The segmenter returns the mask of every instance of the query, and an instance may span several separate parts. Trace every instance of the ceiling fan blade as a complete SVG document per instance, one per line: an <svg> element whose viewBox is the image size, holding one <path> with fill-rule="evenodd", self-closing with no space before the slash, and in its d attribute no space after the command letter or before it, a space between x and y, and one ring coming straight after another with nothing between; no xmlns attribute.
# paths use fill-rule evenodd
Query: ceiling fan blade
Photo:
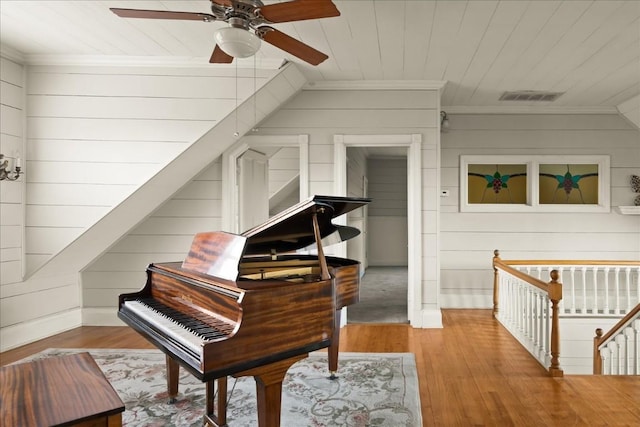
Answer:
<svg viewBox="0 0 640 427"><path fill-rule="evenodd" d="M226 53L217 45L216 45L209 61L209 63L232 63L232 62L234 58Z"/></svg>
<svg viewBox="0 0 640 427"><path fill-rule="evenodd" d="M288 35L276 29L266 26L261 26L256 31L259 37L265 41L301 59L313 65L317 65L327 59L327 55Z"/></svg>
<svg viewBox="0 0 640 427"><path fill-rule="evenodd" d="M330 17L340 16L340 12L331 0L297 0L281 3L276 3L264 6L260 8L260 14L263 18L272 23L278 23Z"/></svg>
<svg viewBox="0 0 640 427"><path fill-rule="evenodd" d="M224 7L232 7L233 5L232 0L209 0L216 5Z"/></svg>
<svg viewBox="0 0 640 427"><path fill-rule="evenodd" d="M215 21L217 18L213 15L204 13L186 12L179 12L155 10L124 9L119 8L110 8L111 11L120 17L127 18L163 19L184 20L202 21L206 22Z"/></svg>

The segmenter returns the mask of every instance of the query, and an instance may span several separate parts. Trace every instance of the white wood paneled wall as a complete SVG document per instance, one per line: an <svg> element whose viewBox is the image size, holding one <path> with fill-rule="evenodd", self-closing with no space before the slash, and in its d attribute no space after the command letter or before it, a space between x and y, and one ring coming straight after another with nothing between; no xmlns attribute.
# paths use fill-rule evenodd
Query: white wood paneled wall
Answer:
<svg viewBox="0 0 640 427"><path fill-rule="evenodd" d="M25 223L24 202L25 180L24 175L15 182L0 181L0 351L41 338L68 328L80 325L80 297L78 285L75 275L60 277L50 280L31 281L23 282L24 225ZM15 156L19 155L25 157L24 145L25 91L24 66L3 57L0 62L0 152L11 158L10 166L14 166ZM28 165L25 169L23 160L23 169L27 174L31 172Z"/></svg>
<svg viewBox="0 0 640 427"><path fill-rule="evenodd" d="M366 149L359 147L347 147L347 197L367 197L367 192L366 181L368 181L367 174L367 168ZM347 241L347 255L350 259L354 259L360 261L361 265L360 275L364 275L365 271L368 266L367 252L366 248L368 239L367 220L368 206L347 213L347 225L359 229L361 234Z"/></svg>
<svg viewBox="0 0 640 427"><path fill-rule="evenodd" d="M299 175L299 149L296 147L282 147L275 153L269 157L269 198L280 191Z"/></svg>
<svg viewBox="0 0 640 427"><path fill-rule="evenodd" d="M369 158L367 167L369 182L369 194L372 199L369 209L370 216L407 217L407 159L389 159Z"/></svg>
<svg viewBox="0 0 640 427"><path fill-rule="evenodd" d="M0 286L21 281L22 277L23 237L24 211L23 205L24 177L14 182L6 181L0 181ZM24 87L23 66L5 58L0 58L0 153L4 154L12 169L15 164L15 156L24 155L23 147L24 99Z"/></svg>
<svg viewBox="0 0 640 427"><path fill-rule="evenodd" d="M238 84L233 69L216 67L200 68L53 66L33 66L28 71L27 113L28 141L26 220L26 242L28 272L34 271L102 217L235 108L236 104L249 96L254 86L261 87L267 79L262 71L253 81L253 71L243 70Z"/></svg>
<svg viewBox="0 0 640 427"><path fill-rule="evenodd" d="M269 188L269 212L270 216L274 215L295 204L300 201L300 151L298 147L279 147L275 153L269 156L268 164Z"/></svg>
<svg viewBox="0 0 640 427"><path fill-rule="evenodd" d="M372 91L304 91L260 124L260 134L280 135L310 133L310 194L333 195L333 136L338 133L370 133L385 134L432 132L437 129L437 95L432 91L385 91L376 93ZM96 262L83 275L84 319L85 324L117 324L115 313L118 294L141 288L144 281L143 270L147 263L153 261L182 260L197 226L204 227L202 223L191 223L190 207L203 203L212 204L205 218L211 218L211 225L216 226L214 219L219 212L215 198L210 200L201 194L213 185L218 192L216 183L210 183L205 186L199 186L192 201L187 199L180 193L165 205L176 209L170 213L163 207ZM164 227L158 226L159 221L166 225L178 225L175 230L190 230L176 236ZM377 117L363 124L362 117ZM394 100L394 105L391 109L385 100ZM183 247L183 254L173 248ZM337 117L343 125L336 126ZM433 159L429 162L435 166L437 160ZM122 267L117 266L119 260L123 262ZM431 272L434 278L438 273ZM194 228L187 228L187 223Z"/></svg>
<svg viewBox="0 0 640 427"><path fill-rule="evenodd" d="M439 91L433 89L411 88L404 89L389 88L385 90L359 90L345 84L343 89L323 88L319 90L305 90L260 125L261 132L277 134L309 133L310 167L310 194L334 194L334 166L333 137L337 134L367 135L422 134L421 178L422 200L420 208L422 213L421 279L416 286L421 288L420 299L417 303L426 312L433 310L436 319L428 319L421 324L440 324L438 283L439 277L438 231L439 135ZM323 86L316 83L316 88Z"/></svg>
<svg viewBox="0 0 640 427"><path fill-rule="evenodd" d="M240 103L236 114L227 112L213 111L212 116L219 116L220 120L185 119L180 104L170 113L159 106L160 116L156 119L149 119L146 112L140 112L141 119L125 106L103 119L93 117L91 112L76 111L74 117L51 117L29 116L27 124L36 130L28 137L39 136L28 141L35 144L48 140L40 146L42 153L32 153L34 159L28 166L34 177L33 187L49 184L57 188L58 199L50 197L46 190L34 190L30 203L35 206L45 197L42 210L49 212L49 206L70 198L74 202L61 204L82 208L86 205L101 207L94 194L103 189L115 191L116 197L105 202L116 206L92 224L88 223L73 241L26 280L3 288L3 296L12 296L2 300L0 342L3 350L81 325L83 298L79 272L157 209L166 199L183 190L197 176L214 164L223 150L235 141L234 130L244 133L299 90L305 82L299 71L290 64L275 72L267 71L268 78L261 78L258 92L248 101ZM211 74L215 68L166 70L154 68L112 68L106 70L119 70L125 82L128 76L139 82L141 77L180 76L194 95L197 91L190 82L207 75L202 90L205 98L211 91L210 86L224 86L229 91L229 77L219 81ZM129 198L120 189L128 184L119 181L120 168L128 173L138 165L146 166L155 163L159 170L148 180L134 185ZM76 167L83 173L65 174L64 167L71 162L55 157L58 152L55 148L58 142L75 144L78 140L91 146L82 145ZM73 234L79 231L66 225L84 222L78 210L69 212L70 219L60 212L52 216L54 232L49 233L61 241L69 238L68 228ZM141 150L128 152L127 148L138 143L181 143L182 148L165 152L166 158L147 160L144 156L153 156L152 144L143 144ZM104 67L70 67L78 73L69 72L69 67L54 67L43 69L55 83L60 74L78 76L78 90L83 89L84 69L96 70ZM56 182L57 175L45 178L54 182L40 183L43 175L34 170L49 163L58 163L61 176L78 181L74 182ZM170 78L158 90L161 94L156 98L174 98L175 80ZM121 144L126 155L134 156L121 161L119 155L114 158L110 152L111 144ZM218 208L196 199L192 204L202 204L201 208L214 217ZM118 163L122 168L101 167L99 157L101 153L110 159L106 163ZM82 167L84 163L96 164L97 175ZM116 303L109 310L108 321L114 322ZM117 273L110 285L116 288L119 284ZM96 96L109 98L107 87L105 92ZM106 176L115 178L107 182L99 181ZM75 149L67 149L69 156L75 156ZM102 134L95 133L93 127L101 128ZM104 318L104 312L90 313ZM71 90L74 85L69 82L65 90ZM54 156L47 161L39 155ZM250 84L243 87L254 87L252 74ZM41 86L50 85L44 78ZM177 120L169 118L174 112ZM155 98L150 92L146 98ZM69 125L68 131L61 123ZM128 133L125 128L132 123ZM161 92L168 85L167 92ZM54 221L68 221L62 224Z"/></svg>
<svg viewBox="0 0 640 427"><path fill-rule="evenodd" d="M617 115L450 115L450 129L442 135L442 190L449 190L449 196L441 198L441 282L443 307L491 307L492 279L491 260L494 249L499 249L504 259L640 259L640 216L621 215L614 209L607 213L459 213L459 155L554 155L588 154L597 155L609 155L611 160L611 206L628 205L632 199L628 176L637 172L640 165L640 132Z"/></svg>
<svg viewBox="0 0 640 427"><path fill-rule="evenodd" d="M120 321L116 319L114 308L117 307L118 296L123 293L140 291L146 282L145 268L149 263L179 261L185 259L194 236L198 232L221 230L221 161L220 158L127 235L112 248L98 259L82 273L83 295L83 325L120 325Z"/></svg>
<svg viewBox="0 0 640 427"><path fill-rule="evenodd" d="M369 224L368 243L369 265L376 266L406 266L408 262L408 256L407 247L408 243L407 214L407 159L386 159L370 158L367 163L367 167L369 182L369 195L372 199L369 209Z"/></svg>

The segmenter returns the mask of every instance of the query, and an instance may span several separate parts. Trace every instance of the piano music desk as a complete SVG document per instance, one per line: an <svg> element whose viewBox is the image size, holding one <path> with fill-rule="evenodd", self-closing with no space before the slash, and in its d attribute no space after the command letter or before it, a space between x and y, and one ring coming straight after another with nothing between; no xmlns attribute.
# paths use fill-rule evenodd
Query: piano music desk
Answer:
<svg viewBox="0 0 640 427"><path fill-rule="evenodd" d="M54 357L23 363L5 366L0 369L0 425L28 427L34 426L121 427L124 404L88 352L59 357Z"/></svg>

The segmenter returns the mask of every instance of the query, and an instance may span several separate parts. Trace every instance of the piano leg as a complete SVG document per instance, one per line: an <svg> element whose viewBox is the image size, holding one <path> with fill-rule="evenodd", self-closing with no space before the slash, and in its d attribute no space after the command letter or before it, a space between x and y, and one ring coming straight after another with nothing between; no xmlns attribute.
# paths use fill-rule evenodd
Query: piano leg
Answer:
<svg viewBox="0 0 640 427"><path fill-rule="evenodd" d="M259 427L280 427L281 411L282 383L287 371L294 363L307 357L308 353L251 369L234 375L235 377L244 376L253 376L256 382L258 418L258 423Z"/></svg>
<svg viewBox="0 0 640 427"><path fill-rule="evenodd" d="M330 376L329 378L332 380L337 379L336 373L338 368L339 341L340 334L341 314L341 309L337 309L335 315L335 322L334 327L333 334L330 346L328 348L328 357Z"/></svg>
<svg viewBox="0 0 640 427"><path fill-rule="evenodd" d="M178 390L179 374L179 363L168 355L166 357L167 391L168 389L169 404L175 403L177 399Z"/></svg>

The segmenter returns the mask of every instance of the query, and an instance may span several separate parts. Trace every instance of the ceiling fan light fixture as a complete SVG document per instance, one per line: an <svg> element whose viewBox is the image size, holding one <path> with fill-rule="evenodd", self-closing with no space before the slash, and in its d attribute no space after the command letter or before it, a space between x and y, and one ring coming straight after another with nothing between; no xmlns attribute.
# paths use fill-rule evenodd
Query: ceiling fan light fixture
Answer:
<svg viewBox="0 0 640 427"><path fill-rule="evenodd" d="M215 32L214 37L217 44L225 53L235 58L244 58L252 56L259 50L261 43L261 39L250 31L241 28L229 26L229 27L220 28Z"/></svg>

